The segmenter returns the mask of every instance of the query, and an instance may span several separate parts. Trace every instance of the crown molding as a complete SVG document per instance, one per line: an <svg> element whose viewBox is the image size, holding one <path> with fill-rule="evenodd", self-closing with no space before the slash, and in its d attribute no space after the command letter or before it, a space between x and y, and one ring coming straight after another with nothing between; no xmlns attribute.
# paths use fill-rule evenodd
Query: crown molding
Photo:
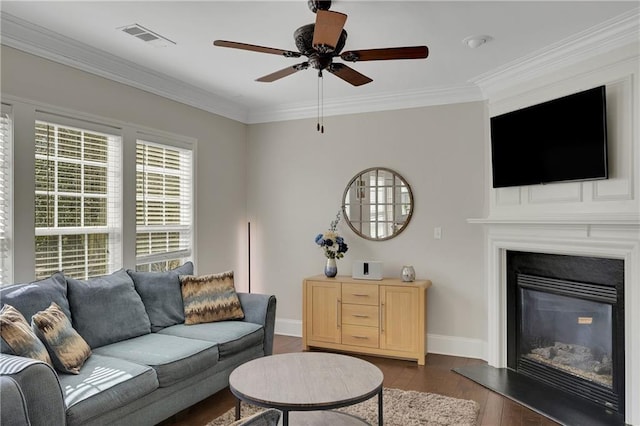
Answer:
<svg viewBox="0 0 640 426"><path fill-rule="evenodd" d="M499 93L518 85L549 74L627 45L638 42L640 38L640 8L636 8L551 45L471 79L470 83L478 85L486 98L491 99Z"/></svg>
<svg viewBox="0 0 640 426"><path fill-rule="evenodd" d="M324 117L331 116L404 109L447 104L479 101L483 100L482 92L477 86L469 84L464 86L440 88L427 88L420 90L415 90L363 96L356 96L340 98L324 99L323 112ZM248 122L250 124L308 118L317 118L317 102L295 103L274 108L253 109L249 111Z"/></svg>
<svg viewBox="0 0 640 426"><path fill-rule="evenodd" d="M1 44L59 63L143 90L160 96L241 122L246 122L247 112L245 107L232 101L176 79L108 53L26 21L5 12L0 12L0 26Z"/></svg>

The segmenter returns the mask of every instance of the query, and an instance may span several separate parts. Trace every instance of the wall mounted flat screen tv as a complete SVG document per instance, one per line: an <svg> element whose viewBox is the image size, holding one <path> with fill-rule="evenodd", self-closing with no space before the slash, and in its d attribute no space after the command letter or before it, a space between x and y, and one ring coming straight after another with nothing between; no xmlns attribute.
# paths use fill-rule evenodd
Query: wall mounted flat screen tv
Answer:
<svg viewBox="0 0 640 426"><path fill-rule="evenodd" d="M606 94L605 85L497 116L490 118L493 184L493 188L538 184L554 182L603 179L608 178L607 155Z"/></svg>

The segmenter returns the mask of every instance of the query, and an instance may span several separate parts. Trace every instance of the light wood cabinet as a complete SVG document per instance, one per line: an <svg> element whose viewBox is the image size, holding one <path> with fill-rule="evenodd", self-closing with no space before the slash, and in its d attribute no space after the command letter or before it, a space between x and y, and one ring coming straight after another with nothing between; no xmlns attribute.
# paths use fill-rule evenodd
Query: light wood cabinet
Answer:
<svg viewBox="0 0 640 426"><path fill-rule="evenodd" d="M427 290L432 284L427 280L421 280L408 283L397 279L386 278L379 281L358 280L343 276L328 278L321 276L306 278L303 283L303 344L305 351L312 347L400 358L415 359L420 365L424 365L426 352L426 312Z"/></svg>
<svg viewBox="0 0 640 426"><path fill-rule="evenodd" d="M306 311L309 315L309 320L306 328L306 332L313 342L340 343L341 339L339 324L339 316L341 315L340 300L340 294L341 288L340 283L315 281L310 281L305 288L308 293L308 297L305 297L305 302Z"/></svg>

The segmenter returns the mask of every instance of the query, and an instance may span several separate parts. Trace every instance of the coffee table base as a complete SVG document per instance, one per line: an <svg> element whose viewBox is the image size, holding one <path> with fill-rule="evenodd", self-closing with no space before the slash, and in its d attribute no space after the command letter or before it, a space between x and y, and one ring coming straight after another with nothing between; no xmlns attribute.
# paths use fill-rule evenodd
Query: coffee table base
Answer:
<svg viewBox="0 0 640 426"><path fill-rule="evenodd" d="M288 426L291 419L293 425L300 426L324 426L328 425L337 426L355 426L370 425L365 421L355 416L349 414L331 410L323 410L321 411L282 411L282 416L279 425ZM382 388L378 394L378 425L383 426L383 394ZM235 417L236 421L240 419L241 400L236 398Z"/></svg>
<svg viewBox="0 0 640 426"><path fill-rule="evenodd" d="M330 410L326 410L322 411L298 412L291 412L289 418L292 425L301 426L325 426L329 425L336 426L371 426L365 421L355 416L348 414Z"/></svg>

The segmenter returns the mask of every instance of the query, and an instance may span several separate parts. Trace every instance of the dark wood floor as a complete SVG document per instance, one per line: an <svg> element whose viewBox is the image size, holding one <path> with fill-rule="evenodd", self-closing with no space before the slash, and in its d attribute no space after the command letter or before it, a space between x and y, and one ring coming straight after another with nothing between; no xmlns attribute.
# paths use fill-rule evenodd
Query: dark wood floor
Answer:
<svg viewBox="0 0 640 426"><path fill-rule="evenodd" d="M378 366L384 374L384 386L402 389L437 393L453 397L476 400L480 405L480 411L477 422L478 426L543 426L556 425L558 424L538 414L451 371L451 368L485 362L481 360L433 354L428 354L426 366L418 366L415 361L408 361L366 356L360 357ZM164 425L193 426L204 425L234 406L235 400L227 388L184 411L162 424ZM283 353L298 352L302 350L302 338L276 335L274 342L274 353Z"/></svg>

